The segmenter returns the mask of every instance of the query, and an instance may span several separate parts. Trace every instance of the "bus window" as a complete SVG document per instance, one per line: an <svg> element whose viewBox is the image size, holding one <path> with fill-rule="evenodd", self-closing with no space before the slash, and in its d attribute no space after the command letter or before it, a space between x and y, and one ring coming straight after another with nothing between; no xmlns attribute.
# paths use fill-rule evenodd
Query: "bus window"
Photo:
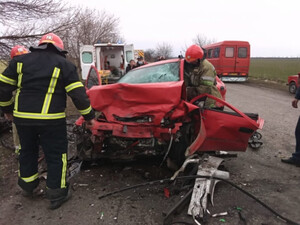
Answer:
<svg viewBox="0 0 300 225"><path fill-rule="evenodd" d="M214 49L213 58L219 58L220 48L216 48Z"/></svg>
<svg viewBox="0 0 300 225"><path fill-rule="evenodd" d="M246 58L247 56L247 48L245 47L239 47L238 50L238 57L241 58Z"/></svg>
<svg viewBox="0 0 300 225"><path fill-rule="evenodd" d="M208 58L212 58L213 49L209 49L208 52L207 56Z"/></svg>
<svg viewBox="0 0 300 225"><path fill-rule="evenodd" d="M232 47L226 47L225 52L225 57L230 58L232 58L234 55L234 48Z"/></svg>

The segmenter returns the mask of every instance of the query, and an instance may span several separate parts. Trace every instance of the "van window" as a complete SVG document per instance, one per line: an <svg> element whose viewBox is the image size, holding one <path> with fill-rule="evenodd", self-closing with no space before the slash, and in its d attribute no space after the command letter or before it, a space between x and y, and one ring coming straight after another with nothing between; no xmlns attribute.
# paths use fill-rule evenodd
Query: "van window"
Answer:
<svg viewBox="0 0 300 225"><path fill-rule="evenodd" d="M226 47L225 52L225 57L229 58L234 57L234 48L232 47Z"/></svg>
<svg viewBox="0 0 300 225"><path fill-rule="evenodd" d="M245 47L242 47L238 48L238 57L241 58L246 58L247 56L247 48Z"/></svg>
<svg viewBox="0 0 300 225"><path fill-rule="evenodd" d="M83 63L87 63L88 64L93 62L92 52L82 52L82 61Z"/></svg>
<svg viewBox="0 0 300 225"><path fill-rule="evenodd" d="M213 49L209 49L208 51L207 58L212 58L213 53Z"/></svg>
<svg viewBox="0 0 300 225"><path fill-rule="evenodd" d="M214 49L213 58L219 58L220 50L220 48L216 48Z"/></svg>
<svg viewBox="0 0 300 225"><path fill-rule="evenodd" d="M131 62L129 61L133 59L133 52L131 51L126 51L126 59L127 63Z"/></svg>

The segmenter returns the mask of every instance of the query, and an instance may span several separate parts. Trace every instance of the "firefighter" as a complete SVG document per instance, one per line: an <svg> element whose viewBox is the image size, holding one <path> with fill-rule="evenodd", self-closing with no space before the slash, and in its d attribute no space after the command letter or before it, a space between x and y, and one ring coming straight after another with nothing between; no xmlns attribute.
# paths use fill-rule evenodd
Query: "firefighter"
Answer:
<svg viewBox="0 0 300 225"><path fill-rule="evenodd" d="M37 47L30 47L31 53L18 56L13 58L6 69L0 76L0 101L3 107L2 108L7 118L11 118L13 113L13 117L20 139L19 172L18 184L27 196L32 196L34 189L39 185L38 172L38 157L39 145L41 145L44 152L47 164L47 184L46 196L50 201L50 209L55 209L59 207L71 197L68 183L66 182L67 160L67 140L65 111L66 105L66 93L70 96L74 104L86 121L87 128L93 127L94 112L92 108L85 92L85 88L79 80L75 65L65 59L66 52L62 41L57 35L50 33L42 37ZM12 93L17 88L14 107Z"/></svg>
<svg viewBox="0 0 300 225"><path fill-rule="evenodd" d="M27 50L24 46L18 45L17 45L12 48L10 54L12 60L15 56L26 54L29 53L28 48ZM20 145L19 138L17 132L16 127L14 123L12 123L12 130L14 146L15 152L17 156L19 153Z"/></svg>
<svg viewBox="0 0 300 225"><path fill-rule="evenodd" d="M187 93L189 101L190 100L198 95L205 93L212 95L221 99L221 95L219 91L216 86L216 72L214 66L208 61L204 57L204 53L201 47L197 45L191 45L187 50L185 56L185 63L184 80L188 90ZM215 101L211 99L207 99L204 106L212 108L215 107Z"/></svg>

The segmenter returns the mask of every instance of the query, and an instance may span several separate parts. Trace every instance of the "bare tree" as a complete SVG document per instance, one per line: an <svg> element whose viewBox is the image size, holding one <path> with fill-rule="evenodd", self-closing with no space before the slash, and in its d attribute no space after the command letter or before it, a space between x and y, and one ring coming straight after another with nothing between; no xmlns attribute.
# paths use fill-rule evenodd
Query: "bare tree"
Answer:
<svg viewBox="0 0 300 225"><path fill-rule="evenodd" d="M64 11L64 5L54 0L16 0L6 1L0 0L0 23L3 25L16 25L15 21L23 23L25 21L55 16Z"/></svg>
<svg viewBox="0 0 300 225"><path fill-rule="evenodd" d="M0 0L0 23L2 27L0 34L0 59L5 62L8 58L9 52L12 46L16 44L30 45L37 41L41 36L49 32L53 32L57 33L68 28L76 23L76 14L68 13L66 5L57 0L18 0L4 1Z"/></svg>
<svg viewBox="0 0 300 225"><path fill-rule="evenodd" d="M214 39L209 38L203 34L197 34L195 39L193 39L193 43L198 45L202 47L206 45L211 44L217 41Z"/></svg>
<svg viewBox="0 0 300 225"><path fill-rule="evenodd" d="M153 49L148 49L144 51L144 53L145 61L149 62L153 62L157 59L155 59L156 54L155 56L155 50Z"/></svg>
<svg viewBox="0 0 300 225"><path fill-rule="evenodd" d="M158 44L156 48L155 53L156 57L158 57L162 56L166 59L171 57L172 55L173 49L171 45L165 42L161 43L163 44Z"/></svg>
<svg viewBox="0 0 300 225"><path fill-rule="evenodd" d="M79 62L79 56L80 46L85 45L91 45L97 43L103 43L107 42L116 43L125 40L120 36L118 27L120 19L104 11L98 12L98 11L86 8L78 11L77 16L78 21L76 25L64 30L65 31L60 32L61 36L65 43L65 47L69 52L69 56L74 59L77 66Z"/></svg>
<svg viewBox="0 0 300 225"><path fill-rule="evenodd" d="M206 45L211 44L216 42L216 39L214 38L209 38L203 34L197 34L195 38L192 41L192 43L198 45L202 47ZM189 47L186 43L185 46L181 47L181 51L184 53L187 51L185 50Z"/></svg>

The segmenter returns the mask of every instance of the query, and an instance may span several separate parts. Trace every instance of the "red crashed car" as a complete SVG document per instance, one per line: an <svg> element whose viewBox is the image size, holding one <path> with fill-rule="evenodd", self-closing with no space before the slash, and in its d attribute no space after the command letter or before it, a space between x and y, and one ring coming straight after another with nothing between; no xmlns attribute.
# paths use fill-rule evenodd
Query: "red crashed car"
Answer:
<svg viewBox="0 0 300 225"><path fill-rule="evenodd" d="M287 84L289 88L289 92L292 94L295 94L297 89L299 86L298 82L299 83L298 79L299 75L292 75L288 77L288 82Z"/></svg>
<svg viewBox="0 0 300 225"><path fill-rule="evenodd" d="M246 115L223 100L207 94L196 96L191 101L187 100L187 93L183 78L184 68L184 59L172 59L149 64L130 71L115 84L105 85L100 85L101 78L95 67L91 68L86 82L87 92L92 106L97 112L97 117L91 134L84 129L84 121L82 117L76 121L78 156L82 159L106 158L120 160L130 160L143 156L158 155L167 156L178 164L182 163L187 156L197 152L220 151L245 151L250 137L255 131L263 126L263 120L259 118L257 114ZM214 99L216 108L205 108L204 103L209 98ZM224 98L226 90L224 85L220 81L219 85Z"/></svg>

